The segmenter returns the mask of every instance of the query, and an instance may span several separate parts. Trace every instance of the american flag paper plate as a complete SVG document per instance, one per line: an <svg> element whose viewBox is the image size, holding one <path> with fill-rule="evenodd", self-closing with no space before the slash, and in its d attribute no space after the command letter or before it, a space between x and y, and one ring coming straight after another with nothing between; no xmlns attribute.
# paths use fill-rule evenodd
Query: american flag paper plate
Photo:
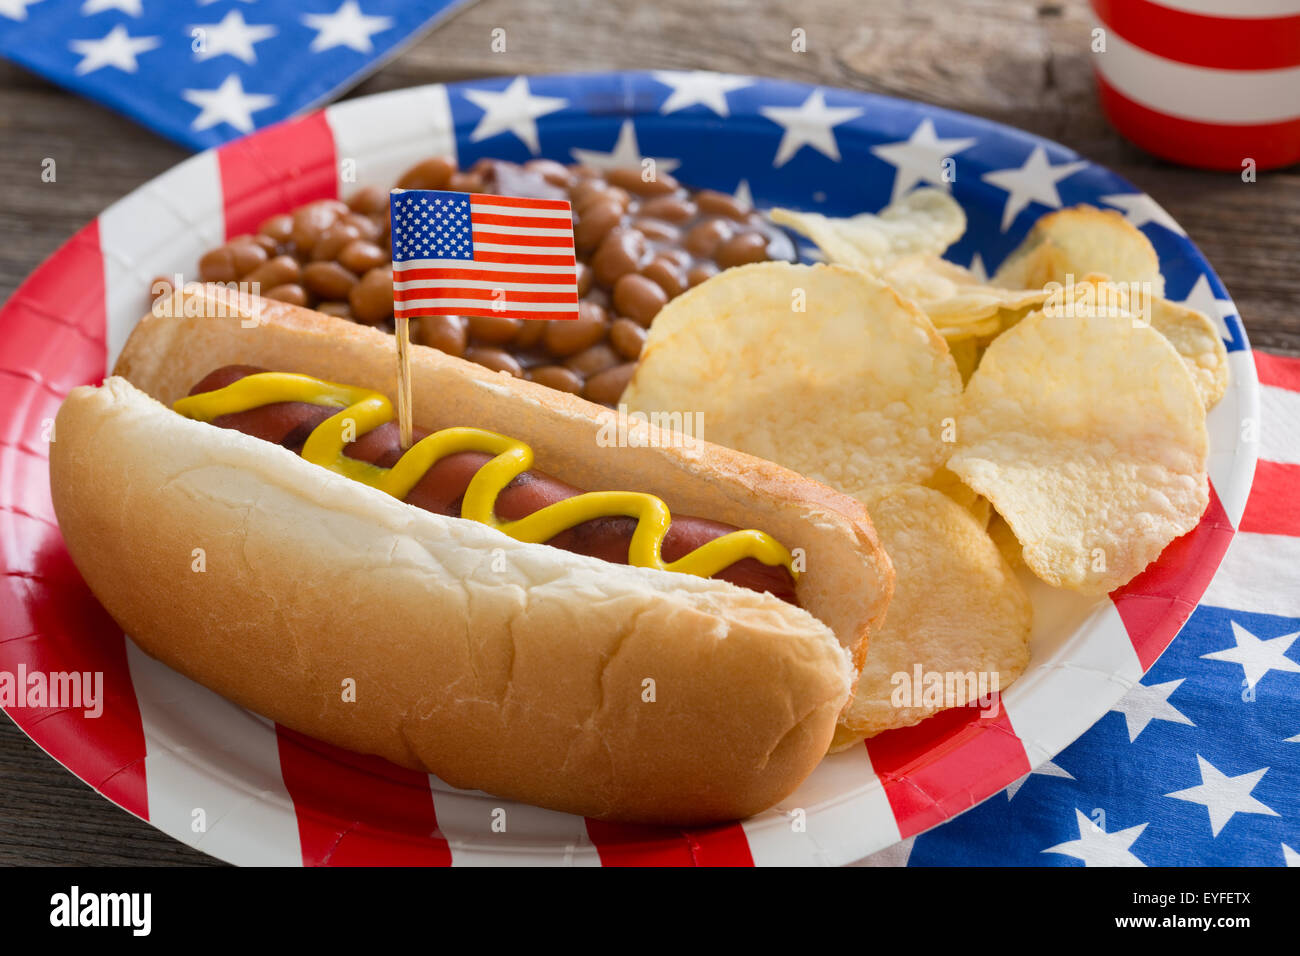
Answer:
<svg viewBox="0 0 1300 956"><path fill-rule="evenodd" d="M0 311L5 344L0 367L0 667L103 671L105 708L98 720L74 711L12 709L8 713L42 748L109 799L181 841L240 864L845 864L921 833L993 796L1047 762L1104 716L1159 658L1205 593L1241 520L1254 473L1257 446L1243 423L1259 420L1260 393L1247 338L1218 277L1175 220L1131 184L1054 143L968 116L874 95L738 76L661 72L504 78L422 87L346 102L195 156L106 209L32 274ZM1209 416L1211 503L1200 524L1133 582L1100 601L1034 586L1035 623L1030 669L1004 695L995 721L954 710L827 759L788 801L751 819L710 829L677 831L616 825L510 804L508 832L493 832L494 811L503 801L313 741L252 715L145 656L116 628L81 581L62 544L50 503L45 428L71 387L101 380L146 305L145 291L152 276L191 273L202 251L297 203L351 192L339 178L341 156L355 160L356 182L386 185L419 159L454 154L465 167L484 155L517 161L536 156L614 166L650 157L687 184L751 195L760 207L782 204L839 215L882 208L895 196L935 177L938 156L955 158L954 192L971 224L949 257L991 272L1042 214L1081 202L1120 210L1152 240L1160 256L1169 299L1188 301L1212 316L1229 348L1232 386ZM206 832L190 826L197 807L206 810Z"/></svg>

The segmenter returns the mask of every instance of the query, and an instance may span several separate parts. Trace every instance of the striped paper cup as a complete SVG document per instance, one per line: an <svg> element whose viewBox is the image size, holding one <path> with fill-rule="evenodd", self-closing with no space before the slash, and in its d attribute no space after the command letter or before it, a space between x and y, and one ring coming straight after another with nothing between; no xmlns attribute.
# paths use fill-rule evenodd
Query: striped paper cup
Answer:
<svg viewBox="0 0 1300 956"><path fill-rule="evenodd" d="M1091 0L1099 29L1093 36L1094 59L1102 106L1117 129L1132 142L1151 153L1182 164L1213 169L1272 168L1300 162L1300 0Z"/></svg>

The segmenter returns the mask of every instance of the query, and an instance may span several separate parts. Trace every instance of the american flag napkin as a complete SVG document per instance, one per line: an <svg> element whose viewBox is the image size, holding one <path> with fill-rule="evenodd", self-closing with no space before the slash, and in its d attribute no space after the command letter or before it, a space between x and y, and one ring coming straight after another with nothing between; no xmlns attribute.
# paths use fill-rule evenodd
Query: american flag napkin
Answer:
<svg viewBox="0 0 1300 956"><path fill-rule="evenodd" d="M864 860L858 865L975 866L1300 866L1300 360L1254 352L1261 388L1261 432L1258 464L1251 493L1237 533L1214 580L1182 631L1137 687L1068 749L1007 789L953 821Z"/></svg>
<svg viewBox="0 0 1300 956"><path fill-rule="evenodd" d="M0 0L0 54L78 93L113 108L168 137L196 150L211 147L326 102L376 69L420 33L471 0L103 0Z"/></svg>
<svg viewBox="0 0 1300 956"><path fill-rule="evenodd" d="M466 315L524 319L576 319L578 315L575 250L569 201L430 190L393 190L390 204L393 251L395 317L400 319L431 315Z"/></svg>

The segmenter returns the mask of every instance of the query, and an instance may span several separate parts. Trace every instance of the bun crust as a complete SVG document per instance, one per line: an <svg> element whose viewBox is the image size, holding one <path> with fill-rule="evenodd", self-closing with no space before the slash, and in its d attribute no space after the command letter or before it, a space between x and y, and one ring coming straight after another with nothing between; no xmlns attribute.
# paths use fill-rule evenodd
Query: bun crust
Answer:
<svg viewBox="0 0 1300 956"><path fill-rule="evenodd" d="M252 437L185 419L166 408L209 370L243 362L394 392L393 342L386 334L292 307L267 302L259 328L240 328L240 318L145 318L104 387L75 389L59 413L50 459L54 505L70 552L97 597L144 651L242 705L308 735L435 774L453 785L602 819L692 826L750 816L787 796L823 757L854 680L868 631L884 615L893 573L860 504L776 466L719 448L600 448L597 406L419 347L412 348L415 419L425 428L472 424L514 435L533 445L540 468L580 486L652 490L677 511L764 529L808 554L798 591L803 608L722 581L618 565L540 545L521 544L484 525L424 512ZM210 314L225 294L212 288L178 293L173 305Z"/></svg>

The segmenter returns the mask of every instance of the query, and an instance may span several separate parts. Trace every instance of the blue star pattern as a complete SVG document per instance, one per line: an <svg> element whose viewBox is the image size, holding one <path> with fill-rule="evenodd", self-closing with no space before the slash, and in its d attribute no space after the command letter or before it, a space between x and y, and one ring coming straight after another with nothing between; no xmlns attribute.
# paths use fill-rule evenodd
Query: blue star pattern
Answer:
<svg viewBox="0 0 1300 956"><path fill-rule="evenodd" d="M0 4L0 54L72 90L115 109L162 134L194 149L211 147L329 101L398 51L410 38L462 4L465 0L430 0L417 4L399 0L262 0L255 4L218 5L209 0L9 0Z"/></svg>
<svg viewBox="0 0 1300 956"><path fill-rule="evenodd" d="M468 194L451 192L419 190L394 194L391 201L391 209L394 262L403 262L415 259L473 259L473 238Z"/></svg>

